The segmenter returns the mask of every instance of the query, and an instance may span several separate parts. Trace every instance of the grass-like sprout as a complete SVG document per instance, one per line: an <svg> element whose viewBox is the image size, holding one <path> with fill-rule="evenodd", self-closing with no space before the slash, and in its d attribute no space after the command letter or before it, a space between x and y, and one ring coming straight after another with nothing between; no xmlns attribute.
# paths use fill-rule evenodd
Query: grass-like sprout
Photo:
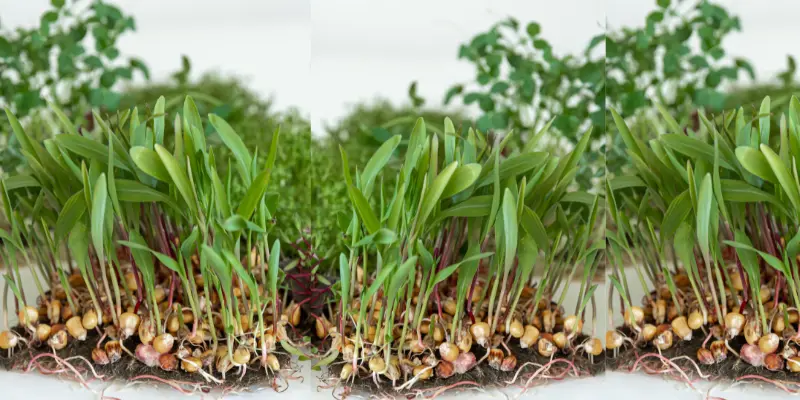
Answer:
<svg viewBox="0 0 800 400"><path fill-rule="evenodd" d="M610 280L624 302L624 330L615 330L616 339L606 347L617 351L627 338L635 347L654 347L657 351L669 353L669 357L659 356L664 371L678 372L674 361L689 352L708 371L732 371L726 364L740 360L755 367L764 367L763 375L786 369L792 372L800 372L800 359L797 354L800 275L798 271L800 188L796 164L800 153L800 100L792 98L786 115L781 116L776 138L771 127L770 100L768 96L751 116L741 109L710 118L699 112L701 124L697 131L681 127L665 109L656 105L664 124L653 129L663 133L645 143L633 136L621 116L612 110L612 115L631 157L633 173L609 180L607 192L613 197L624 199L613 212L613 227L607 234L612 250L609 254L617 261ZM623 260L631 261L645 294L641 307L632 304ZM678 340L688 344L677 347Z"/></svg>

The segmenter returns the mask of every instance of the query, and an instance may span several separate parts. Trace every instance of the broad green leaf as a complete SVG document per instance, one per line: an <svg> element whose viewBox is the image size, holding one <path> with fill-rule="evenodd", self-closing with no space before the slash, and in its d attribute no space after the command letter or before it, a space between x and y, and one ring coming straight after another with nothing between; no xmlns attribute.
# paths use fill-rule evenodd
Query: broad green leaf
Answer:
<svg viewBox="0 0 800 400"><path fill-rule="evenodd" d="M350 185L348 187L349 196L358 215L370 234L375 233L380 227L380 222L376 216L369 203L360 190L354 186Z"/></svg>
<svg viewBox="0 0 800 400"><path fill-rule="evenodd" d="M736 148L735 152L738 160L747 171L762 179L774 183L778 183L777 179L765 157L760 151L748 146L741 146Z"/></svg>
<svg viewBox="0 0 800 400"><path fill-rule="evenodd" d="M472 163L473 164L462 165L457 168L443 192L440 198L449 198L471 187L475 182L480 174L481 170L480 164Z"/></svg>
<svg viewBox="0 0 800 400"><path fill-rule="evenodd" d="M796 182L792 177L792 175L786 165L782 162L777 154L770 148L766 144L761 144L761 150L781 186L789 198L796 212L800 212L800 193Z"/></svg>
<svg viewBox="0 0 800 400"><path fill-rule="evenodd" d="M157 152L142 146L138 146L130 149L130 153L133 160L137 167L147 174L163 182L171 183L171 179L169 173L166 169Z"/></svg>
<svg viewBox="0 0 800 400"><path fill-rule="evenodd" d="M103 262L105 230L105 217L108 197L106 179L104 172L98 179L95 184L92 199L91 230L91 234L94 246L99 258Z"/></svg>
<svg viewBox="0 0 800 400"><path fill-rule="evenodd" d="M699 159L708 163L709 165L713 165L714 159L714 151L713 146L698 139L681 134L667 134L660 136L661 141L668 147L693 159ZM726 159L719 159L720 166L729 170L734 171L736 170Z"/></svg>
<svg viewBox="0 0 800 400"><path fill-rule="evenodd" d="M72 195L64 205L58 217L55 232L55 242L57 244L71 232L75 225L82 217L85 213L87 209L83 191L79 191Z"/></svg>
<svg viewBox="0 0 800 400"><path fill-rule="evenodd" d="M216 130L222 140L225 144L232 152L237 162L237 167L242 178L246 182L250 182L250 166L252 162L252 157L250 153L241 138L225 120L214 114L209 114L208 119L211 124Z"/></svg>
<svg viewBox="0 0 800 400"><path fill-rule="evenodd" d="M545 228L540 219L533 210L526 206L522 215L521 221L520 221L524 231L534 239L539 249L542 249L545 253L549 253L550 248L549 243L549 239Z"/></svg>
<svg viewBox="0 0 800 400"><path fill-rule="evenodd" d="M719 221L712 221L713 210L712 209L716 204L713 197L713 192L711 178L710 174L706 174L704 177L698 192L697 219L697 236L698 242L705 260L709 261L710 251L710 242L717 239L710 236L717 230L715 228Z"/></svg>
<svg viewBox="0 0 800 400"><path fill-rule="evenodd" d="M253 181L241 201L237 210L237 214L243 217L244 219L249 220L260 203L266 191L270 179L271 169L268 168L261 172Z"/></svg>
<svg viewBox="0 0 800 400"><path fill-rule="evenodd" d="M164 96L160 96L157 100L154 107L153 112L154 116L154 125L155 143L163 145L164 143L165 119L165 100Z"/></svg>
<svg viewBox="0 0 800 400"><path fill-rule="evenodd" d="M75 154L88 160L96 160L106 164L108 159L109 150L108 146L102 144L97 141L87 137L74 135L56 135L54 139L58 145ZM131 170L120 160L114 160L115 167L128 171Z"/></svg>
<svg viewBox="0 0 800 400"><path fill-rule="evenodd" d="M420 211L417 222L420 225L424 224L428 217L439 202L441 196L458 166L458 162L454 162L444 168L438 176L434 179L432 184L428 188L422 200Z"/></svg>
<svg viewBox="0 0 800 400"><path fill-rule="evenodd" d="M489 195L472 196L466 200L440 212L435 218L434 223L435 224L448 217L483 217L490 214L493 200L493 196Z"/></svg>
<svg viewBox="0 0 800 400"><path fill-rule="evenodd" d="M384 167L390 159L392 155L401 141L402 137L401 135L396 135L383 143L368 161L363 170L361 177L362 187L366 193L371 193L374 181L378 174Z"/></svg>
<svg viewBox="0 0 800 400"><path fill-rule="evenodd" d="M194 215L198 214L196 197L185 171L175 159L173 155L161 145L157 144L156 143L155 148L159 156L173 183L186 202L188 204Z"/></svg>

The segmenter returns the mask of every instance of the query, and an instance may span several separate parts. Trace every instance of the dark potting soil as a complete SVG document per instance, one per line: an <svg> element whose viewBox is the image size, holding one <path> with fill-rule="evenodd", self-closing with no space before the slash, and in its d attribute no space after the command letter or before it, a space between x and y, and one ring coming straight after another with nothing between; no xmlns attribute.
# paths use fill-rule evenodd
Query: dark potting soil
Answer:
<svg viewBox="0 0 800 400"><path fill-rule="evenodd" d="M705 337L701 331L695 331L690 341L684 341L677 338L673 338L673 346L666 350L661 351L661 355L675 363L691 378L701 378L695 366L687 358L693 360L707 380L726 382L733 382L739 380L748 375L754 375L762 377L768 380L792 382L800 384L800 374L791 372L785 369L777 371L771 371L764 367L756 367L745 362L728 350L726 360L712 365L705 365L698 362L697 357L697 352L702 346ZM639 357L649 353L659 353L655 346L649 344L644 347L636 348L629 345L614 358L610 353L606 355L607 369L613 371L630 372ZM740 336L729 342L731 348L738 352L741 347L747 340ZM659 368L663 368L663 364L655 358L643 359L637 367L637 371L643 371L642 362L659 362ZM633 337L631 330L626 327L617 329L629 337ZM754 381L755 384L764 383L760 381ZM674 359L685 355L686 358ZM713 342L711 338L707 345Z"/></svg>
<svg viewBox="0 0 800 400"><path fill-rule="evenodd" d="M91 363L98 375L105 375L104 379L113 380L128 380L145 375L153 376L169 381L177 381L201 384L208 390L219 387L231 388L239 390L253 389L272 386L274 373L267 376L265 371L260 365L259 360L254 357L244 376L240 378L240 371L236 366L227 372L225 381L221 384L213 382L207 382L199 373L188 373L180 369L180 364L175 371L166 371L157 366L150 367L123 352L121 359L116 362L105 365L97 365L92 360L91 354L100 336L92 330L84 341L71 340L64 349L56 352L57 356L63 359L78 356L82 356ZM37 356L44 353L52 354L52 349L44 344L37 346L26 347L25 343L20 343L10 358L5 350L0 355L0 368L7 371L16 371L23 372L28 366L31 360ZM289 355L275 353L283 369L289 368L296 370ZM125 347L133 353L140 342L137 337L131 337L124 342ZM86 363L77 359L69 362L78 368L86 368ZM28 338L30 336L19 328L12 329L22 337ZM53 361L52 358L42 357L39 361L46 362ZM211 375L222 380L222 375L216 371ZM154 384L158 381L150 379Z"/></svg>
<svg viewBox="0 0 800 400"><path fill-rule="evenodd" d="M522 349L518 343L509 344L509 348L517 358L517 368L513 371L503 371L490 367L486 360L471 369L463 374L455 374L448 378L443 379L433 376L427 380L418 380L412 387L402 391L396 391L391 382L385 376L381 377L377 386L370 375L356 377L349 386L351 393L355 393L388 396L403 397L410 395L419 390L434 390L451 386L455 390L468 390L472 388L503 388L513 385L524 385L530 376L540 368L536 365L524 365L530 363L544 365L551 361L551 358L540 356L535 348ZM605 369L605 360L603 355L594 358L593 363L589 361L585 354L566 354L559 352L554 355L552 359L565 358L574 363L580 377L588 377L600 375ZM563 375L563 379L574 378L572 367L565 363L561 362L552 365L548 371L548 376L561 376L563 370L568 369L567 373ZM328 375L332 380L338 378L344 363L340 361L328 368ZM474 344L472 350L478 361L485 356L487 350ZM588 337L583 336L576 339L574 343L579 344ZM524 369L512 383L520 368ZM406 381L398 381L396 385L401 386ZM534 383L542 381L534 379Z"/></svg>

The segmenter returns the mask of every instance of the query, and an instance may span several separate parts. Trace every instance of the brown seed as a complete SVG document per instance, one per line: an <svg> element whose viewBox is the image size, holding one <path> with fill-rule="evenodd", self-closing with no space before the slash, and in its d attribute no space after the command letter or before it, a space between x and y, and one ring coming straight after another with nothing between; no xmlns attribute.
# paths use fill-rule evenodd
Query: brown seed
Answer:
<svg viewBox="0 0 800 400"><path fill-rule="evenodd" d="M698 361L702 364L708 365L712 365L716 362L711 351L705 348L699 348L697 352L697 357Z"/></svg>
<svg viewBox="0 0 800 400"><path fill-rule="evenodd" d="M110 363L113 363L121 359L122 351L121 344L117 341L108 341L104 346L105 351L108 356Z"/></svg>
<svg viewBox="0 0 800 400"><path fill-rule="evenodd" d="M550 333L552 332L556 324L556 315L548 307L542 311L542 321L543 327L545 332Z"/></svg>
<svg viewBox="0 0 800 400"><path fill-rule="evenodd" d="M166 353L160 355L158 359L159 365L162 370L169 371L173 371L177 368L178 362L177 358L172 354Z"/></svg>
<svg viewBox="0 0 800 400"><path fill-rule="evenodd" d="M436 368L436 373L437 377L442 379L446 379L452 376L455 372L453 363L447 361L442 360L438 364Z"/></svg>
<svg viewBox="0 0 800 400"><path fill-rule="evenodd" d="M777 371L782 370L784 366L784 362L782 357L777 354L773 353L771 354L767 354L764 360L764 365L768 370L773 371Z"/></svg>
<svg viewBox="0 0 800 400"><path fill-rule="evenodd" d="M711 352L714 359L717 363L724 361L727 357L727 347L724 340L717 340L712 342L710 346Z"/></svg>
<svg viewBox="0 0 800 400"><path fill-rule="evenodd" d="M502 371L508 372L514 370L516 367L517 362L517 358L513 355L510 354L504 358L501 364L500 369Z"/></svg>
<svg viewBox="0 0 800 400"><path fill-rule="evenodd" d="M109 357L108 356L104 349L98 348L94 348L92 351L91 355L94 362L99 365L106 365L110 363Z"/></svg>
<svg viewBox="0 0 800 400"><path fill-rule="evenodd" d="M496 369L500 369L502 361L503 361L504 357L503 351L496 348L489 350L488 361L489 366Z"/></svg>

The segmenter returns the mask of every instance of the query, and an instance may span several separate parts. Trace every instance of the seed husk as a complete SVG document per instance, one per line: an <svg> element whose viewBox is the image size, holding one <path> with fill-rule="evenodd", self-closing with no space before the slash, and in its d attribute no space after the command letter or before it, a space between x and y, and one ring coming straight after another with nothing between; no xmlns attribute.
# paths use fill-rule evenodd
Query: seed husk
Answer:
<svg viewBox="0 0 800 400"><path fill-rule="evenodd" d="M60 350L67 346L68 340L68 336L66 331L62 329L54 333L53 332L47 342L49 346L55 350Z"/></svg>
<svg viewBox="0 0 800 400"><path fill-rule="evenodd" d="M653 311L653 317L657 324L661 324L665 322L667 314L666 301L662 299L657 299Z"/></svg>
<svg viewBox="0 0 800 400"><path fill-rule="evenodd" d="M553 355L557 347L552 343L552 336L548 337L543 334L537 342L537 349L539 354L544 357L549 357Z"/></svg>
<svg viewBox="0 0 800 400"><path fill-rule="evenodd" d="M91 355L94 362L99 365L106 365L110 363L110 360L105 350L104 350L100 348L94 348L92 351Z"/></svg>
<svg viewBox="0 0 800 400"><path fill-rule="evenodd" d="M502 361L500 368L501 371L510 372L508 371L512 371L516 368L517 362L517 358L512 354L507 355Z"/></svg>
<svg viewBox="0 0 800 400"><path fill-rule="evenodd" d="M671 330L665 330L656 336L653 342L657 348L663 351L671 347L673 343L673 335Z"/></svg>
<svg viewBox="0 0 800 400"><path fill-rule="evenodd" d="M697 357L698 361L702 364L708 365L712 365L716 362L715 361L714 357L711 351L705 348L700 348L697 352Z"/></svg>
<svg viewBox="0 0 800 400"><path fill-rule="evenodd" d="M121 359L122 351L121 344L117 341L112 341L114 340L106 342L104 346L105 351L107 354L110 362L113 363Z"/></svg>
<svg viewBox="0 0 800 400"><path fill-rule="evenodd" d="M768 370L773 371L778 371L783 369L784 365L783 358L776 353L766 354L764 361L764 365Z"/></svg>
<svg viewBox="0 0 800 400"><path fill-rule="evenodd" d="M159 365L162 370L169 371L174 371L177 367L178 363L178 359L173 354L165 353L160 355L158 359Z"/></svg>
<svg viewBox="0 0 800 400"><path fill-rule="evenodd" d="M61 307L61 301L56 299L56 300L51 301L48 307L48 316L51 325L56 324L60 322L62 305Z"/></svg>
<svg viewBox="0 0 800 400"><path fill-rule="evenodd" d="M442 360L438 364L436 368L436 376L442 379L446 379L452 376L455 372L453 363L447 361Z"/></svg>
<svg viewBox="0 0 800 400"><path fill-rule="evenodd" d="M489 366L496 369L500 369L502 361L503 361L504 357L503 351L496 348L489 350L488 361Z"/></svg>

